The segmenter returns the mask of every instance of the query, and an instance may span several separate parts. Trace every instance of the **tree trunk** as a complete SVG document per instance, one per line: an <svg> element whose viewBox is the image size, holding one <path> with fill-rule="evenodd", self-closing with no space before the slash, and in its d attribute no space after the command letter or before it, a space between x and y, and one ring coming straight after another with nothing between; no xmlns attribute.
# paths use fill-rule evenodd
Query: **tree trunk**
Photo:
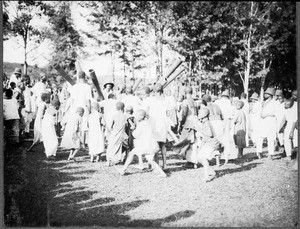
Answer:
<svg viewBox="0 0 300 229"><path fill-rule="evenodd" d="M248 95L249 79L251 66L250 62L251 58L251 47L252 29L252 21L249 28L249 35L247 41L247 55L246 62L247 60L246 67L244 74L244 91L246 94L248 99ZM250 18L252 18L253 10L253 2L251 2Z"/></svg>
<svg viewBox="0 0 300 229"><path fill-rule="evenodd" d="M111 52L111 57L112 71L112 77L114 83L115 81L115 61L114 54L115 53Z"/></svg>

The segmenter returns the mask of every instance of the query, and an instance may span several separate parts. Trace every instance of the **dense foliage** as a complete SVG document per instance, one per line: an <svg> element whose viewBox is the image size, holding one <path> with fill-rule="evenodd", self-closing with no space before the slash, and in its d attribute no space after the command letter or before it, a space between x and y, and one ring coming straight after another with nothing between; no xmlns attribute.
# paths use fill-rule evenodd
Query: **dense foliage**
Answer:
<svg viewBox="0 0 300 229"><path fill-rule="evenodd" d="M107 55L111 56L114 77L116 69L115 65L117 61L123 63L124 77L129 72L132 78L137 77L139 71L155 64L157 78L161 77L169 66L176 60L177 56L170 55L170 51L182 56L188 69L182 77L192 78L203 85L214 85L219 90L230 86L236 93L254 91L258 92L268 86L273 85L288 91L295 89L296 73L295 30L296 3L292 2L216 2L194 1L96 1L70 2L56 2L18 1L23 11L32 7L41 7L40 11L30 11L31 15L35 12L46 15L50 26L49 30L41 31L30 27L26 28L39 38L44 37L53 41L53 60L61 62L67 70L74 68L74 63L78 57L77 51L85 46L83 37L93 40L99 48L96 53L100 55ZM77 8L88 9L90 13L81 18L93 27L92 31L79 30L73 23L70 5L75 4ZM25 33L18 29L25 19L29 22L28 14L23 14L18 20L9 21L6 17L4 27L4 31L12 36L21 35L26 40ZM9 1L4 1L4 8L7 7ZM10 18L9 10L4 16Z"/></svg>

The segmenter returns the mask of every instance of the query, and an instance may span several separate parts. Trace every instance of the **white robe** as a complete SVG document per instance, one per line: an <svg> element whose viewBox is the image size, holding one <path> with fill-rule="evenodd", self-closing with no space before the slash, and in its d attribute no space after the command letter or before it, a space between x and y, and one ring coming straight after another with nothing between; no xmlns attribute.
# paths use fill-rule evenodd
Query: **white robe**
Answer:
<svg viewBox="0 0 300 229"><path fill-rule="evenodd" d="M103 152L104 150L104 136L100 123L100 117L101 117L100 113L96 111L92 111L88 118L89 136L88 144L89 148L89 154L92 155L96 155Z"/></svg>
<svg viewBox="0 0 300 229"><path fill-rule="evenodd" d="M44 117L42 121L42 128L43 144L45 149L45 153L47 157L52 156L56 156L56 154L58 146L58 141L54 125L55 121L54 111L53 113L46 111Z"/></svg>

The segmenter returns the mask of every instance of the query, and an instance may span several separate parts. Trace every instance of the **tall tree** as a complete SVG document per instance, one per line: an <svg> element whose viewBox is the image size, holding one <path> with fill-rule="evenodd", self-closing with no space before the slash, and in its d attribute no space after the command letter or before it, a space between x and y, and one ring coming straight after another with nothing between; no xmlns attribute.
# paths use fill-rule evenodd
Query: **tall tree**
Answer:
<svg viewBox="0 0 300 229"><path fill-rule="evenodd" d="M41 30L32 25L33 20L41 19L42 15L44 15L46 9L45 4L41 1L5 1L4 6L4 11L6 16L8 20L5 27L7 34L11 37L21 38L22 43L20 44L24 50L24 74L27 74L27 69L28 63L27 65L28 54L34 50L38 48L38 47L42 42L45 38Z"/></svg>

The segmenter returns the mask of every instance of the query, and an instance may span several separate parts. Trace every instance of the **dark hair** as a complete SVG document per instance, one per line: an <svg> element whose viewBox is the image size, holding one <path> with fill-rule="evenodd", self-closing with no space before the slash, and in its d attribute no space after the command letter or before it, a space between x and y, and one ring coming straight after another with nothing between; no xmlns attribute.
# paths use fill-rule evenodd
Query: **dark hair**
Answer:
<svg viewBox="0 0 300 229"><path fill-rule="evenodd" d="M11 82L10 85L11 89L12 88L17 86L15 82Z"/></svg>
<svg viewBox="0 0 300 229"><path fill-rule="evenodd" d="M49 97L50 99L50 94L46 93L42 93L41 98L42 101L46 101Z"/></svg>
<svg viewBox="0 0 300 229"><path fill-rule="evenodd" d="M7 98L11 98L13 95L13 91L10 89L6 89L5 92L5 94Z"/></svg>

